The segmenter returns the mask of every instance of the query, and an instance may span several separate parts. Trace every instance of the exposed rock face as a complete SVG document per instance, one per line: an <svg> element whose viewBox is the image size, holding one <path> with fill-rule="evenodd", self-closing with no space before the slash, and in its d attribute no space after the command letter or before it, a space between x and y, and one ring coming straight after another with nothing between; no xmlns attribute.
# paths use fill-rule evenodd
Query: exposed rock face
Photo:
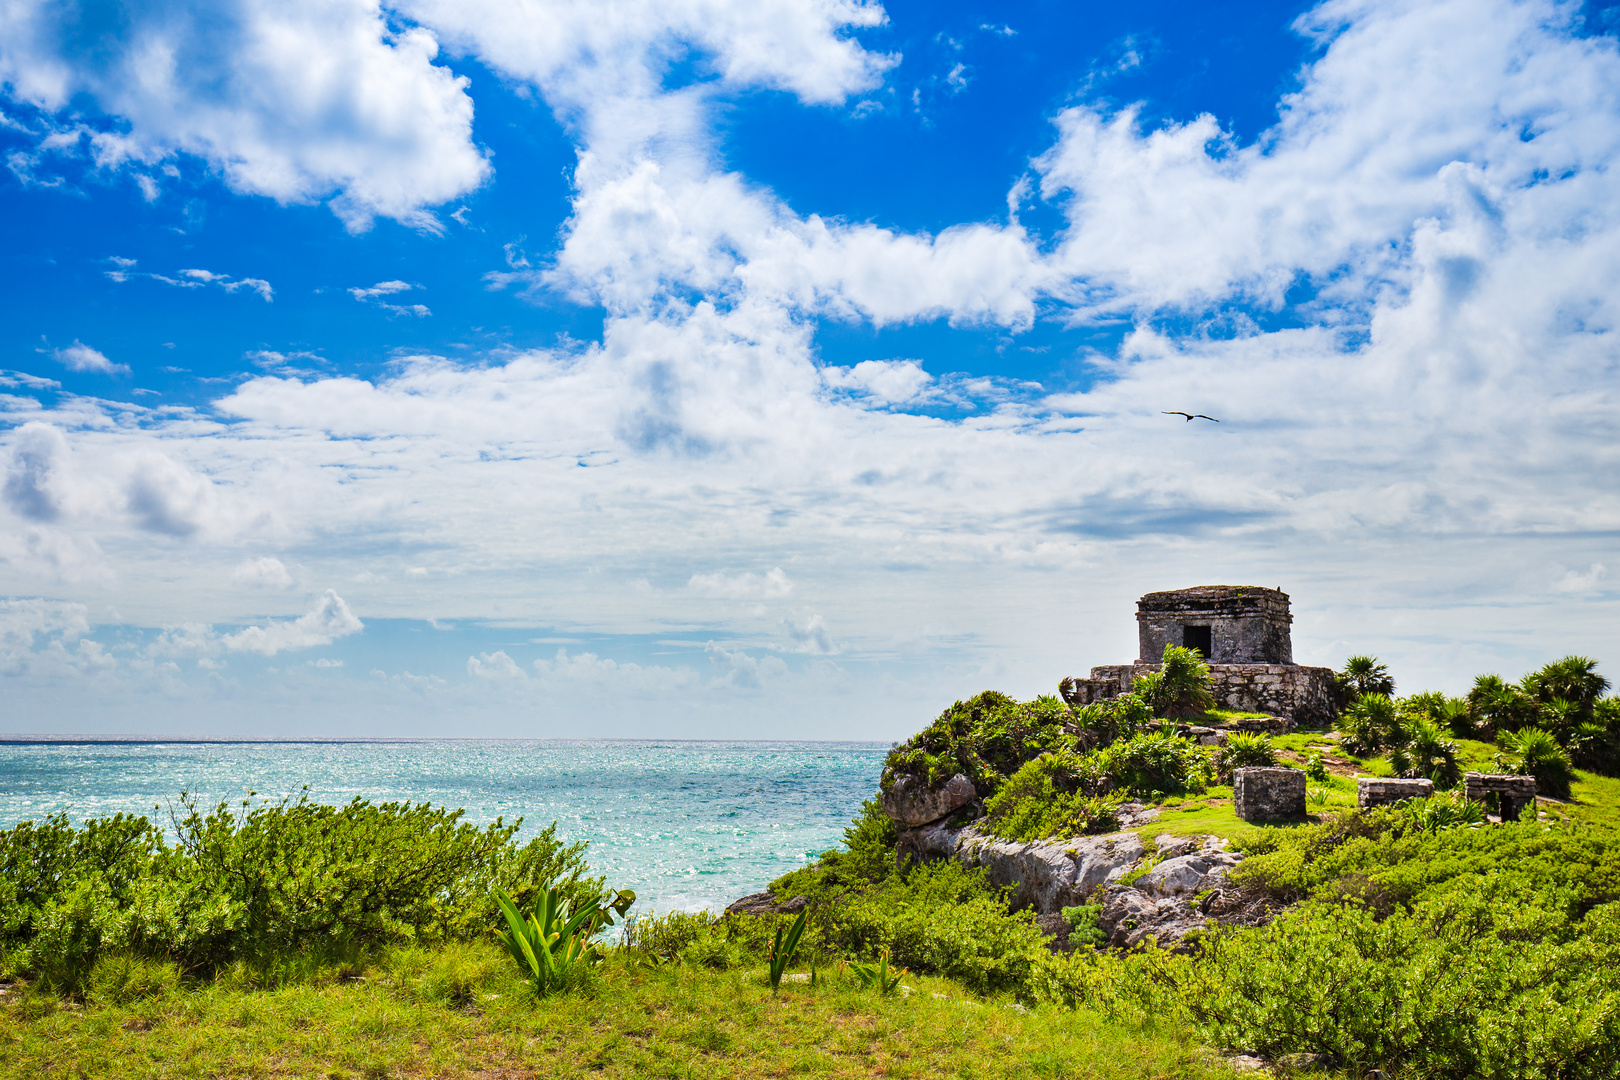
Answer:
<svg viewBox="0 0 1620 1080"><path fill-rule="evenodd" d="M954 776L941 788L931 788L921 779L907 775L898 776L889 788L881 794L880 803L884 812L902 828L921 826L945 817L976 798L975 786L968 777L959 773Z"/></svg>
<svg viewBox="0 0 1620 1080"><path fill-rule="evenodd" d="M725 909L725 915L741 914L747 915L796 914L809 905L809 898L804 896L795 897L785 902L780 902L774 893L767 891L746 896L734 902Z"/></svg>
<svg viewBox="0 0 1620 1080"><path fill-rule="evenodd" d="M1249 822L1304 817L1306 813L1306 777L1303 771L1282 767L1246 767L1233 770L1234 808L1237 816Z"/></svg>
<svg viewBox="0 0 1620 1080"><path fill-rule="evenodd" d="M991 884L1014 887L1011 898L1014 908L1032 908L1040 915L1059 914L1063 908L1083 904L1097 887L1116 880L1142 860L1146 850L1136 833L1118 833L1057 841L1011 842L984 837L970 826L958 846L958 856L966 865L983 867Z"/></svg>
<svg viewBox="0 0 1620 1080"><path fill-rule="evenodd" d="M1433 794L1434 786L1431 780L1423 779L1382 779L1362 777L1357 779L1358 808L1362 809L1391 804L1409 798L1427 798Z"/></svg>
<svg viewBox="0 0 1620 1080"><path fill-rule="evenodd" d="M1114 947L1132 947L1152 938L1161 947L1181 948L1190 932L1203 930L1211 920L1238 925L1260 925L1272 918L1273 911L1267 902L1247 900L1227 885L1227 872L1242 859L1242 855L1225 850L1226 842L1213 837L1177 838L1161 836L1157 843L1163 860L1130 886L1111 884L1106 890L1098 923Z"/></svg>

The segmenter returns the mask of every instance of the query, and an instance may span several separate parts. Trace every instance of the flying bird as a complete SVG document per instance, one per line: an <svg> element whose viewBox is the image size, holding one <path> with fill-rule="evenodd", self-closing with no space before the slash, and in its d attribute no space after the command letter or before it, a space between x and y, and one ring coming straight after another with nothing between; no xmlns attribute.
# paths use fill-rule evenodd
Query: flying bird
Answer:
<svg viewBox="0 0 1620 1080"><path fill-rule="evenodd" d="M1160 411L1166 415L1180 415L1186 418L1186 422L1190 422L1192 419L1199 418L1208 420L1219 423L1220 421L1215 418L1202 414L1190 414L1179 411Z"/></svg>

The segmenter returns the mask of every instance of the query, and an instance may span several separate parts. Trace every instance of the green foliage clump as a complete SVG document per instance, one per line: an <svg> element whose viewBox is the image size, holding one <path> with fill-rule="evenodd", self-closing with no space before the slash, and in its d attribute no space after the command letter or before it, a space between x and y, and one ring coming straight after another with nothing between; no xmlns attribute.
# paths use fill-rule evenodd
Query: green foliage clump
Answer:
<svg viewBox="0 0 1620 1080"><path fill-rule="evenodd" d="M1278 754L1270 738L1262 734L1237 732L1228 736L1228 741L1215 752L1214 765L1220 783L1232 783L1232 769L1246 767L1270 767L1278 765Z"/></svg>
<svg viewBox="0 0 1620 1080"><path fill-rule="evenodd" d="M1391 766L1398 776L1409 779L1424 778L1431 780L1439 790L1453 788L1461 781L1462 773L1457 761L1458 746L1446 738L1438 726L1427 718L1416 717L1404 724L1400 742L1390 748L1389 757Z"/></svg>
<svg viewBox="0 0 1620 1080"><path fill-rule="evenodd" d="M1343 669L1334 674L1344 700L1354 702L1369 693L1393 698L1396 686L1386 666L1372 656L1356 655L1348 658Z"/></svg>
<svg viewBox="0 0 1620 1080"><path fill-rule="evenodd" d="M1115 788L1140 799L1160 800L1168 796L1202 792L1214 782L1214 771L1208 754L1197 744L1166 731L1161 733L1142 733L1094 752L1101 770L1112 779Z"/></svg>
<svg viewBox="0 0 1620 1080"><path fill-rule="evenodd" d="M900 775L910 775L936 787L958 773L967 775L981 795L989 795L1024 762L1050 749L1076 745L1074 716L1059 698L1047 695L1023 704L999 692L986 691L965 702L956 702L926 728L892 750L885 761L883 783L886 790Z"/></svg>
<svg viewBox="0 0 1620 1080"><path fill-rule="evenodd" d="M783 900L804 896L814 901L831 897L881 881L894 871L897 830L893 821L882 809L877 798L863 801L861 812L844 831L846 848L824 851L817 861L784 875L770 883L769 890Z"/></svg>
<svg viewBox="0 0 1620 1080"><path fill-rule="evenodd" d="M1506 731L1498 734L1498 744L1504 753L1498 756L1497 766L1504 771L1536 777L1538 794L1563 799L1569 798L1573 768L1569 757L1552 734L1535 727L1527 727L1514 731Z"/></svg>
<svg viewBox="0 0 1620 1080"><path fill-rule="evenodd" d="M513 841L519 825L498 821L481 829L461 821L463 812L410 803L373 804L359 799L339 808L298 799L233 810L224 803L206 812L183 793L173 846L147 818L121 815L73 827L63 814L0 832L0 976L33 975L48 987L79 994L103 953L172 960L188 971L212 971L235 962L274 966L289 957L342 956L382 942L461 940L484 934L497 916L491 889L499 886L525 901L550 884L577 902L600 902L603 879L589 876L582 844L564 845L550 828L524 846Z"/></svg>
<svg viewBox="0 0 1620 1080"><path fill-rule="evenodd" d="M1060 914L1070 927L1068 940L1071 947L1099 947L1107 942L1108 936L1099 925L1102 906L1098 904L1087 904L1062 908Z"/></svg>
<svg viewBox="0 0 1620 1080"><path fill-rule="evenodd" d="M1158 717L1173 718L1203 713L1214 707L1215 701L1210 689L1211 681L1209 667L1199 653L1189 648L1167 644L1164 648L1159 669L1134 679L1133 689Z"/></svg>
<svg viewBox="0 0 1620 1080"><path fill-rule="evenodd" d="M1038 960L1045 955L1044 936L1036 924L1033 911L1010 912L1004 891L988 885L981 870L969 870L953 859L913 868L906 875L897 875L824 913L827 944L850 955L876 957L887 948L896 962L915 971L949 976L980 995L1024 989Z"/></svg>
<svg viewBox="0 0 1620 1080"><path fill-rule="evenodd" d="M1115 831L1120 826L1117 811L1123 796L1109 794L1114 785L1097 753L1085 754L1064 751L1044 754L1024 764L986 803L986 830L994 835L1019 842L1058 836L1084 835Z"/></svg>
<svg viewBox="0 0 1620 1080"><path fill-rule="evenodd" d="M1338 727L1343 737L1342 746L1353 755L1362 756L1375 753L1384 748L1400 743L1404 734L1395 703L1387 694L1373 692L1360 695L1340 719Z"/></svg>
<svg viewBox="0 0 1620 1080"><path fill-rule="evenodd" d="M1304 769L1309 780L1323 784L1330 782L1330 775L1320 751L1311 751L1306 757Z"/></svg>

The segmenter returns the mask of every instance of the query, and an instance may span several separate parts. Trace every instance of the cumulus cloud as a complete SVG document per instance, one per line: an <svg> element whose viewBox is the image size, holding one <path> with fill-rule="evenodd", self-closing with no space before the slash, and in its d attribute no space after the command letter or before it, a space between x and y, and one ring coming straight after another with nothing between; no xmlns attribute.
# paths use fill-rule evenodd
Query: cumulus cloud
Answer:
<svg viewBox="0 0 1620 1080"><path fill-rule="evenodd" d="M0 77L10 94L69 122L71 103L90 100L115 124L65 127L42 140L37 151L73 152L82 141L97 168L129 168L156 191L150 168L176 152L198 156L220 171L234 190L294 204L325 200L351 230L362 231L379 215L425 229L440 228L430 209L478 187L490 169L470 136L473 110L465 79L434 63L439 47L433 32L421 27L392 28L376 0L236 0L223 6L180 1L134 9L91 39L73 31L76 9L44 0L22 0L7 7L0 39Z"/></svg>
<svg viewBox="0 0 1620 1080"><path fill-rule="evenodd" d="M52 522L62 517L68 497L70 453L66 439L58 428L41 422L30 422L21 426L16 434L3 492L6 503L18 514L35 521Z"/></svg>
<svg viewBox="0 0 1620 1080"><path fill-rule="evenodd" d="M226 650L272 656L284 651L291 651L327 645L338 638L359 632L365 627L335 590L328 589L308 613L293 621L273 621L264 626L250 626L236 633L223 635L219 641Z"/></svg>
<svg viewBox="0 0 1620 1080"><path fill-rule="evenodd" d="M100 670L107 666L105 653L97 643L83 639L90 631L85 607L81 604L40 598L0 598L0 676L21 676L31 673L60 674L72 671Z"/></svg>
<svg viewBox="0 0 1620 1080"><path fill-rule="evenodd" d="M76 340L69 346L53 350L52 357L71 371L82 372L91 372L110 375L129 374L131 369L126 365L114 363L101 352Z"/></svg>
<svg viewBox="0 0 1620 1080"><path fill-rule="evenodd" d="M232 582L237 585L252 588L263 588L279 590L291 589L294 584L293 578L283 563L278 559L267 556L244 561L235 568L232 574Z"/></svg>
<svg viewBox="0 0 1620 1080"><path fill-rule="evenodd" d="M132 518L143 529L176 537L188 537L205 527L216 517L219 501L212 482L186 465L158 452L148 452L139 456L133 464L126 486L127 505Z"/></svg>
<svg viewBox="0 0 1620 1080"><path fill-rule="evenodd" d="M795 651L828 654L838 651L833 642L824 620L820 615L811 615L802 624L790 619L783 619L781 625L794 645Z"/></svg>
<svg viewBox="0 0 1620 1080"><path fill-rule="evenodd" d="M710 681L709 686L751 691L763 690L768 682L785 677L789 670L782 660L773 656L755 658L743 650L730 650L710 642L704 650L718 674Z"/></svg>

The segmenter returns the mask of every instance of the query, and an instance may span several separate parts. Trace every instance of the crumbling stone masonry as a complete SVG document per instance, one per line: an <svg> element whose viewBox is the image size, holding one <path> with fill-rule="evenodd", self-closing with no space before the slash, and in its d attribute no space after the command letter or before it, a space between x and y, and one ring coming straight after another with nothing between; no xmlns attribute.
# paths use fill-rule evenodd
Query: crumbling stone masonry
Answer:
<svg viewBox="0 0 1620 1080"><path fill-rule="evenodd" d="M1427 779L1383 779L1363 777L1357 779L1358 797L1358 807L1362 809L1391 804L1410 798L1426 798L1432 796L1434 789L1433 782Z"/></svg>
<svg viewBox="0 0 1620 1080"><path fill-rule="evenodd" d="M1233 770L1234 806L1237 816L1250 822L1306 817L1306 776L1303 771L1284 767L1244 767Z"/></svg>
<svg viewBox="0 0 1620 1080"><path fill-rule="evenodd" d="M1470 800L1485 802L1490 794L1496 794L1498 803L1500 819L1504 822L1518 820L1523 809L1528 805L1533 817L1537 787L1534 777L1508 774L1484 774L1471 772L1464 775L1465 796Z"/></svg>
<svg viewBox="0 0 1620 1080"><path fill-rule="evenodd" d="M1331 669L1298 665L1292 661L1290 597L1282 591L1249 586L1202 586L1193 588L1145 594L1138 602L1139 658L1132 664L1095 666L1087 679L1066 678L1060 686L1065 700L1074 705L1090 704L1128 692L1137 677L1157 669L1166 643L1196 649L1208 659L1216 707L1270 714L1304 726L1329 726L1338 712L1338 689Z"/></svg>

